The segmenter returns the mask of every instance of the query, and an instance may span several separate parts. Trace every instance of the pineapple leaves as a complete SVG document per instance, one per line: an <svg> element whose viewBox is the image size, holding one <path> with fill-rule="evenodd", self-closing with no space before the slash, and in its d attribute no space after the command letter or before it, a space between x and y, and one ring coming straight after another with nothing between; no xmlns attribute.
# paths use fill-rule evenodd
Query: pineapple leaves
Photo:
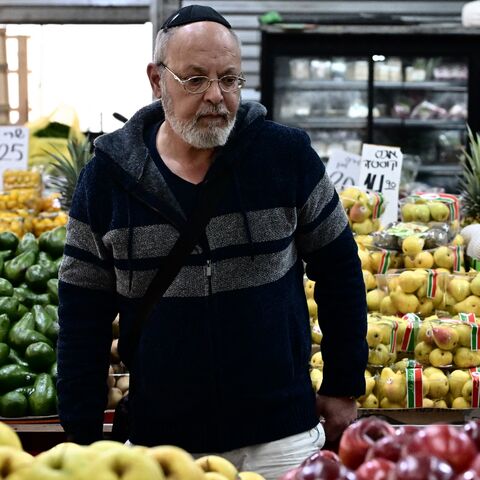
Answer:
<svg viewBox="0 0 480 480"><path fill-rule="evenodd" d="M57 153L46 151L46 153L51 159L50 163L51 167L51 172L50 185L58 191L61 195L60 201L64 209L68 210L70 208L73 195L78 178L81 171L91 158L91 144L89 140L85 139L81 141L74 139L69 139L67 145L68 155L62 152L52 145L55 149Z"/></svg>
<svg viewBox="0 0 480 480"><path fill-rule="evenodd" d="M461 187L466 215L472 219L480 218L480 133L474 134L469 126L467 126L468 132L468 148L462 150L463 154L460 160L463 170L463 175L459 182Z"/></svg>

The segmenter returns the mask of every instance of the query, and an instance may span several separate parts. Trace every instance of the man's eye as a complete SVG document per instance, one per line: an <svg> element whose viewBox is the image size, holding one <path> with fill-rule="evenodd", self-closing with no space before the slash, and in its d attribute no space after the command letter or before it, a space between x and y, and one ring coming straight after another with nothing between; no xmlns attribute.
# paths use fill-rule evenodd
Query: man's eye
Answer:
<svg viewBox="0 0 480 480"><path fill-rule="evenodd" d="M224 76L221 80L222 84L230 87L236 84L237 81L237 77L235 76Z"/></svg>
<svg viewBox="0 0 480 480"><path fill-rule="evenodd" d="M199 76L197 77L192 77L188 79L187 80L188 84L192 86L193 87L199 86L205 83L206 79L207 78Z"/></svg>

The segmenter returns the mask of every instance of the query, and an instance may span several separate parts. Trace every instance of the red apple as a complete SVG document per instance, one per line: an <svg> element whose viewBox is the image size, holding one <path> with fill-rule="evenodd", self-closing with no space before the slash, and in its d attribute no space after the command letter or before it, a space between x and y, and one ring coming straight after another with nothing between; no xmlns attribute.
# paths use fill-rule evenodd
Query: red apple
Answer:
<svg viewBox="0 0 480 480"><path fill-rule="evenodd" d="M455 476L455 480L480 480L480 476L472 470L469 469L456 477Z"/></svg>
<svg viewBox="0 0 480 480"><path fill-rule="evenodd" d="M473 460L469 468L469 470L473 471L477 476L480 476L480 454L477 454Z"/></svg>
<svg viewBox="0 0 480 480"><path fill-rule="evenodd" d="M349 426L344 432L341 438L339 448L339 456L342 462L350 469L354 470L363 463L366 454L369 448L378 440L386 436L395 434L395 430L390 424L383 420L372 416L362 418Z"/></svg>
<svg viewBox="0 0 480 480"><path fill-rule="evenodd" d="M454 480L454 473L452 467L447 463L437 457L423 453L425 454L408 455L401 459L400 459L395 468L390 474L387 480Z"/></svg>
<svg viewBox="0 0 480 480"><path fill-rule="evenodd" d="M340 459L336 453L330 450L319 450L303 461L300 466L304 466L314 462L319 458L321 457L328 458L338 463L340 463Z"/></svg>
<svg viewBox="0 0 480 480"><path fill-rule="evenodd" d="M477 450L480 451L480 419L474 419L465 424L464 429L464 430L470 438L471 438L475 445Z"/></svg>
<svg viewBox="0 0 480 480"><path fill-rule="evenodd" d="M422 453L435 456L449 463L456 473L460 473L468 469L476 454L476 449L474 443L464 431L449 425L430 425L421 430L414 435L409 443L403 448L406 455L411 454Z"/></svg>
<svg viewBox="0 0 480 480"><path fill-rule="evenodd" d="M299 468L293 480L355 480L355 474L347 469L345 466L329 458L323 457L318 457L316 461Z"/></svg>
<svg viewBox="0 0 480 480"><path fill-rule="evenodd" d="M412 425L403 425L401 426L396 428L396 430L395 434L399 437L407 436L408 437L412 436L418 432L420 428L418 426Z"/></svg>
<svg viewBox="0 0 480 480"><path fill-rule="evenodd" d="M365 461L371 460L377 458L385 459L395 463L397 462L401 455L402 447L408 443L410 439L408 436L390 435L380 439L369 448L365 457Z"/></svg>
<svg viewBox="0 0 480 480"><path fill-rule="evenodd" d="M384 458L376 458L365 462L355 471L357 480L386 480L389 478L388 474L395 469L395 463Z"/></svg>

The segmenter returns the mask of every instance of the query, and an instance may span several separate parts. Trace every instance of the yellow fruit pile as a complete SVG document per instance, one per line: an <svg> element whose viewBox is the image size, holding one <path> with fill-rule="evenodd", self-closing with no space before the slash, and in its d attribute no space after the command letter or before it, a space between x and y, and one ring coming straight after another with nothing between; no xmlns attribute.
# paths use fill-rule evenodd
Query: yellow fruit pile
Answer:
<svg viewBox="0 0 480 480"><path fill-rule="evenodd" d="M87 446L82 446L69 442L61 443L35 457L23 451L18 435L6 424L0 422L0 475L3 480L43 480L53 478L67 478L73 480L88 480L104 478L120 478L127 480L265 480L262 476L254 472L238 472L235 466L223 457L214 455L205 456L195 460L187 451L174 446L159 446L150 448L138 446L127 446L121 443L109 440L99 441Z"/></svg>
<svg viewBox="0 0 480 480"><path fill-rule="evenodd" d="M367 192L357 187L352 186L343 190L339 195L341 202L347 214L352 231L357 234L366 235L379 230L381 226L380 218L385 209L385 205L381 194L376 194L372 192Z"/></svg>

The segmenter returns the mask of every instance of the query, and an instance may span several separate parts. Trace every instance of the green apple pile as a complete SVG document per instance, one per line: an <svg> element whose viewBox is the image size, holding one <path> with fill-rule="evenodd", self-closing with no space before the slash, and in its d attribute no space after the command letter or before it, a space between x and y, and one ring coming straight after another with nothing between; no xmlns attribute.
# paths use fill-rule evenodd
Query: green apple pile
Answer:
<svg viewBox="0 0 480 480"><path fill-rule="evenodd" d="M139 446L127 446L122 443L108 440L99 441L86 446L68 442L61 443L35 457L24 451L18 436L8 425L0 422L0 479L11 480L178 480L265 480L262 476L254 472L239 472L233 464L221 456L210 455L195 459L183 449L173 446L159 446L150 448Z"/></svg>
<svg viewBox="0 0 480 480"><path fill-rule="evenodd" d="M350 226L353 232L360 235L367 235L381 228L380 216L384 212L385 204L382 204L375 219L374 213L376 198L374 194L360 189L360 188L352 186L345 189L339 194L340 199L348 217Z"/></svg>

